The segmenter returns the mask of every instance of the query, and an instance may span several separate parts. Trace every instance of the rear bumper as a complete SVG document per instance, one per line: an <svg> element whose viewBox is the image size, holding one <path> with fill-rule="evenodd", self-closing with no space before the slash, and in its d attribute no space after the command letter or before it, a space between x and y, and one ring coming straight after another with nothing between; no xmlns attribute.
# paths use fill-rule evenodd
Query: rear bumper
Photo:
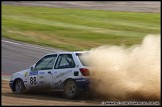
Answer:
<svg viewBox="0 0 162 107"><path fill-rule="evenodd" d="M78 78L80 79L75 79L77 85L80 90L81 91L85 91L89 90L90 80L86 78Z"/></svg>
<svg viewBox="0 0 162 107"><path fill-rule="evenodd" d="M12 91L14 91L14 82L13 81L9 81L9 85Z"/></svg>

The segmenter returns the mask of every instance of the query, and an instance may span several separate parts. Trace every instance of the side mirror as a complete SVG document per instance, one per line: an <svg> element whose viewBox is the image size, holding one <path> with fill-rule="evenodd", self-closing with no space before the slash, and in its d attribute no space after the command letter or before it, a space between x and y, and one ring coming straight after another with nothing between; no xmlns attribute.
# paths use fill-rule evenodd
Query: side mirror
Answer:
<svg viewBox="0 0 162 107"><path fill-rule="evenodd" d="M33 66L29 68L31 69L29 70L34 71L34 67Z"/></svg>

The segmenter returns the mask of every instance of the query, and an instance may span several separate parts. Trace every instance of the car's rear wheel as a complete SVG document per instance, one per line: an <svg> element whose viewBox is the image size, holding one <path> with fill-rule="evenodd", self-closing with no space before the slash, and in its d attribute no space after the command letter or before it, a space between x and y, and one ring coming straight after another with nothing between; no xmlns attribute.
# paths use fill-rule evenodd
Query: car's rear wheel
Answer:
<svg viewBox="0 0 162 107"><path fill-rule="evenodd" d="M26 90L24 84L22 80L18 79L17 81L16 79L15 86L15 92L16 94L20 94L25 93Z"/></svg>
<svg viewBox="0 0 162 107"><path fill-rule="evenodd" d="M67 98L71 99L75 97L76 97L76 96L78 93L78 88L74 80L70 79L71 80L67 80L65 83L64 88L64 96Z"/></svg>

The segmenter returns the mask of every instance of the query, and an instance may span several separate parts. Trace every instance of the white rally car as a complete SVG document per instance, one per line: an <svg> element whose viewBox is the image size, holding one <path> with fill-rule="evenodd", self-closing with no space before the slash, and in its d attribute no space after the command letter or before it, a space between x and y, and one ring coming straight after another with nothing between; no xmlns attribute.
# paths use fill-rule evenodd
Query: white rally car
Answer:
<svg viewBox="0 0 162 107"><path fill-rule="evenodd" d="M46 55L35 63L33 66L28 69L14 73L11 77L9 84L12 91L18 94L24 93L30 90L40 90L59 91L63 91L64 95L68 98L73 98L77 95L79 91L85 91L88 89L89 83L90 83L88 78L90 75L90 73L86 66L84 64L80 56L85 53L83 52L58 52L60 53L55 53Z"/></svg>

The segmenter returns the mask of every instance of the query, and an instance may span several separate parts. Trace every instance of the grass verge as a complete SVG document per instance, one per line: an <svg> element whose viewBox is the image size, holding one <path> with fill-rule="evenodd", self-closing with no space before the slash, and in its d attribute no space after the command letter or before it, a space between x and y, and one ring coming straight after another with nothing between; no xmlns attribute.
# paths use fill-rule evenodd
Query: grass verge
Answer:
<svg viewBox="0 0 162 107"><path fill-rule="evenodd" d="M71 51L78 50L83 50L92 48L98 46L107 44L118 45L125 45L129 46L131 45L140 43L144 37L148 34L160 34L160 13L150 13L128 12L118 12L102 10L86 10L80 9L58 8L42 7L26 6L22 6L6 5L2 4L2 37L12 39L29 43L53 47Z"/></svg>

